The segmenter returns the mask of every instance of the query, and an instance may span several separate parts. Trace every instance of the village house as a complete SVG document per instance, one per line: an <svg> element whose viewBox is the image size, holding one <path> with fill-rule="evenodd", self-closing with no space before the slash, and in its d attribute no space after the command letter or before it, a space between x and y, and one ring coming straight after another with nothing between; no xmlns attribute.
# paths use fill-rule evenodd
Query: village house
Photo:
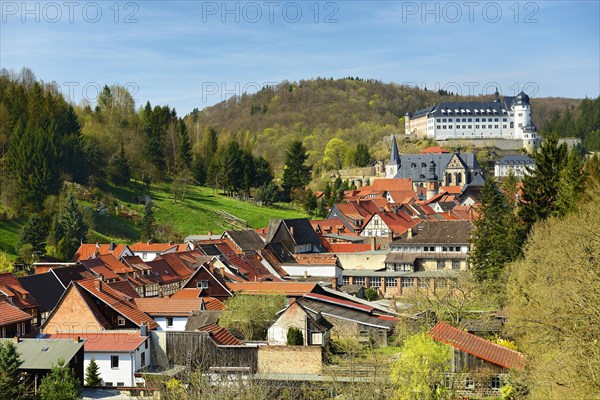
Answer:
<svg viewBox="0 0 600 400"><path fill-rule="evenodd" d="M447 385L455 389L458 395L468 397L474 396L481 397L499 397L501 388L506 384L508 374L511 369L523 370L525 363L525 358L522 353L491 342L443 322L439 322L429 333L433 339L452 347L451 371L447 380Z"/></svg>
<svg viewBox="0 0 600 400"><path fill-rule="evenodd" d="M202 264L189 278L182 287L182 290L193 289L200 289L199 295L203 297L211 297L219 300L220 301L224 301L233 296L232 292L228 287L222 276L217 270L213 269L211 273L210 264ZM172 296L175 297L179 297L181 291L179 291Z"/></svg>
<svg viewBox="0 0 600 400"><path fill-rule="evenodd" d="M57 365L59 360L64 360L66 366L72 369L77 380L83 386L84 370L84 341L79 339L75 340L62 340L42 341L32 338L26 339L14 338L12 339L0 339L6 342L11 341L16 346L16 350L19 354L20 358L23 363L19 366L19 370L27 373L27 379L33 388L35 394L37 394L39 385L43 378Z"/></svg>
<svg viewBox="0 0 600 400"><path fill-rule="evenodd" d="M134 299L135 305L142 311L154 319L158 326L157 330L162 331L184 331L189 317L194 312L199 312L202 307L202 299L198 298L140 298Z"/></svg>
<svg viewBox="0 0 600 400"><path fill-rule="evenodd" d="M14 274L9 272L7 273L0 273L0 298L2 298L18 309L32 316L31 324L36 328L40 326L41 321L40 304L30 293L30 292L23 287Z"/></svg>
<svg viewBox="0 0 600 400"><path fill-rule="evenodd" d="M293 327L298 329L302 332L303 342L303 346L312 345L325 346L329 340L329 330L333 327L321 314L313 312L304 307L299 303L295 301L288 305L285 309L279 312L277 320L268 328L267 339L269 345L287 345L287 340L288 330Z"/></svg>
<svg viewBox="0 0 600 400"><path fill-rule="evenodd" d="M55 307L63 293L65 288L55 274L51 271L38 274L30 275L17 278L23 288L24 288L39 302L40 321L40 325L44 323L50 313Z"/></svg>
<svg viewBox="0 0 600 400"><path fill-rule="evenodd" d="M10 302L6 296L0 296L0 338L27 337L35 334L32 324L33 317L29 314L16 307Z"/></svg>
<svg viewBox="0 0 600 400"><path fill-rule="evenodd" d="M138 256L144 261L152 261L158 256L162 254L174 252L178 251L179 247L179 244L161 243L136 243L129 246L134 255Z"/></svg>
<svg viewBox="0 0 600 400"><path fill-rule="evenodd" d="M503 157L496 161L494 169L494 173L496 178L503 178L508 176L511 171L517 177L521 178L527 174L528 174L528 169L534 169L534 160L532 157L525 155L512 155Z"/></svg>
<svg viewBox="0 0 600 400"><path fill-rule="evenodd" d="M147 325L149 329L155 329L159 326L151 317L139 310L132 298L112 288L106 283L99 279L89 279L71 282L55 308L42 327L43 333L77 332L113 330L122 329L139 329L143 325Z"/></svg>
<svg viewBox="0 0 600 400"><path fill-rule="evenodd" d="M69 339L71 341L77 338L83 341L83 367L85 371L93 358L98 366L98 371L102 386L111 387L137 387L135 374L150 365L150 340L147 329L143 326L141 330L113 331L109 332L59 333L42 335L37 339L41 343L51 343L61 340Z"/></svg>
<svg viewBox="0 0 600 400"><path fill-rule="evenodd" d="M308 219L301 218L299 219L272 219L269 223L266 240L266 243L277 242L281 242L291 254L310 253L317 253L323 250L322 242L312 227Z"/></svg>
<svg viewBox="0 0 600 400"><path fill-rule="evenodd" d="M111 243L107 244L81 244L72 259L73 262L93 258L98 255L103 255L110 254L119 259L126 256L132 256L134 255L130 248L126 245L122 244Z"/></svg>

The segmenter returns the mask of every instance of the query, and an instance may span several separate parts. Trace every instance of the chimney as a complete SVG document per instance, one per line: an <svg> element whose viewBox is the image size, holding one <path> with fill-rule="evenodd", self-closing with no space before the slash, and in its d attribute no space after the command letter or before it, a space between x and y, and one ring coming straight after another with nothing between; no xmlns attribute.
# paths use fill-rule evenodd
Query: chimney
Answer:
<svg viewBox="0 0 600 400"><path fill-rule="evenodd" d="M412 238L413 236L413 232L412 228L408 228L407 233L407 238Z"/></svg>
<svg viewBox="0 0 600 400"><path fill-rule="evenodd" d="M18 335L15 335L13 339L13 343L19 343L20 341L20 339Z"/></svg>
<svg viewBox="0 0 600 400"><path fill-rule="evenodd" d="M111 241L110 246L109 248L111 252L115 250L116 246L116 243L112 242Z"/></svg>
<svg viewBox="0 0 600 400"><path fill-rule="evenodd" d="M140 327L140 336L144 337L148 336L148 327L146 323L144 321Z"/></svg>
<svg viewBox="0 0 600 400"><path fill-rule="evenodd" d="M371 245L371 249L372 251L376 250L377 245L376 244L376 237L373 237L372 240Z"/></svg>
<svg viewBox="0 0 600 400"><path fill-rule="evenodd" d="M304 270L304 274L303 274L305 279L308 278L308 271L306 270Z"/></svg>
<svg viewBox="0 0 600 400"><path fill-rule="evenodd" d="M208 236L212 236L212 234L213 234L211 230L210 230L207 232Z"/></svg>
<svg viewBox="0 0 600 400"><path fill-rule="evenodd" d="M102 280L100 279L95 282L96 289L97 288L101 293L102 291Z"/></svg>
<svg viewBox="0 0 600 400"><path fill-rule="evenodd" d="M79 337L81 336L75 336L74 339L74 343L79 343L81 338Z"/></svg>
<svg viewBox="0 0 600 400"><path fill-rule="evenodd" d="M396 300L394 295L392 295L392 297L389 303L390 305L390 307L389 308L394 311L397 311L397 307Z"/></svg>
<svg viewBox="0 0 600 400"><path fill-rule="evenodd" d="M289 229L291 236L294 236L294 228L293 226L289 228Z"/></svg>
<svg viewBox="0 0 600 400"><path fill-rule="evenodd" d="M338 288L338 284L337 284L338 282L336 277L333 277L331 281L332 285L332 289L337 290Z"/></svg>

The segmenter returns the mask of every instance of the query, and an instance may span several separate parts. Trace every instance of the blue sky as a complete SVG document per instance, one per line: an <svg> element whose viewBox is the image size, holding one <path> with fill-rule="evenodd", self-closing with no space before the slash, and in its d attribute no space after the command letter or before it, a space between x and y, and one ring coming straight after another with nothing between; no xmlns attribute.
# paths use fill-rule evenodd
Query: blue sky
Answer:
<svg viewBox="0 0 600 400"><path fill-rule="evenodd" d="M256 1L252 2L220 1L83 1L29 2L0 0L0 67L15 70L28 66L41 80L57 82L67 96L77 103L84 97L93 101L99 86L116 83L128 87L139 103L167 104L176 108L179 115L216 103L232 95L284 80L295 81L317 77L337 78L351 76L424 86L433 89L443 88L466 95L490 92L497 86L503 94L513 95L522 88L535 97L597 97L600 93L600 1L464 1L442 2L403 1Z"/></svg>

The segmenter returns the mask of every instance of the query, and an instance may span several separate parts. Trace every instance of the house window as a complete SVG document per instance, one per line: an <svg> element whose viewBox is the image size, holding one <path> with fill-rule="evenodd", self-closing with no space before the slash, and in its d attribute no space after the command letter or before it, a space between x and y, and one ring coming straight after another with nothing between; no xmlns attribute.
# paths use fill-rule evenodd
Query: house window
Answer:
<svg viewBox="0 0 600 400"><path fill-rule="evenodd" d="M204 289L208 289L209 285L209 282L205 280L203 281L197 281L196 283L196 287L199 288Z"/></svg>
<svg viewBox="0 0 600 400"><path fill-rule="evenodd" d="M167 317L166 320L166 324L168 328L173 327L173 317Z"/></svg>
<svg viewBox="0 0 600 400"><path fill-rule="evenodd" d="M395 278L385 278L385 283L386 287L397 287L397 279Z"/></svg>
<svg viewBox="0 0 600 400"><path fill-rule="evenodd" d="M119 356L117 355L111 355L111 368L114 369L118 369L119 367Z"/></svg>
<svg viewBox="0 0 600 400"><path fill-rule="evenodd" d="M21 336L21 333L20 324L17 324L16 329L17 327L17 336Z"/></svg>
<svg viewBox="0 0 600 400"><path fill-rule="evenodd" d="M438 260L437 263L437 269L439 270L443 270L445 267L445 261L443 260Z"/></svg>
<svg viewBox="0 0 600 400"><path fill-rule="evenodd" d="M413 287L413 278L401 278L402 280L402 287L404 288Z"/></svg>
<svg viewBox="0 0 600 400"><path fill-rule="evenodd" d="M2 326L1 335L0 337L5 338L6 338L6 329L7 328L3 327Z"/></svg>
<svg viewBox="0 0 600 400"><path fill-rule="evenodd" d="M143 252L145 253L142 253L142 257L140 257L144 260L148 259L147 258L147 253Z"/></svg>
<svg viewBox="0 0 600 400"><path fill-rule="evenodd" d="M380 287L381 285L381 279L377 277L371 277L373 278L369 278L369 286L372 287Z"/></svg>
<svg viewBox="0 0 600 400"><path fill-rule="evenodd" d="M125 320L122 316L118 316L117 318L117 322L119 326L124 326L125 324Z"/></svg>
<svg viewBox="0 0 600 400"><path fill-rule="evenodd" d="M365 283L365 278L363 277L355 277L354 280L354 284L359 285L364 285Z"/></svg>
<svg viewBox="0 0 600 400"><path fill-rule="evenodd" d="M123 387L125 386L124 382L117 382L117 387Z"/></svg>
<svg viewBox="0 0 600 400"><path fill-rule="evenodd" d="M452 260L452 269L456 270L460 269L460 260Z"/></svg>
<svg viewBox="0 0 600 400"><path fill-rule="evenodd" d="M145 349L148 349L148 340L145 340L144 345L145 345Z"/></svg>
<svg viewBox="0 0 600 400"><path fill-rule="evenodd" d="M104 385L108 387L112 387L113 386L113 382L105 382Z"/></svg>
<svg viewBox="0 0 600 400"><path fill-rule="evenodd" d="M349 285L350 283L350 278L348 277L343 277L342 280L342 285Z"/></svg>
<svg viewBox="0 0 600 400"><path fill-rule="evenodd" d="M493 389L499 390L502 386L502 382L500 377L498 376L494 376L491 378L490 387Z"/></svg>
<svg viewBox="0 0 600 400"><path fill-rule="evenodd" d="M465 388L468 389L474 389L475 385L474 379L471 377L466 377L465 380Z"/></svg>
<svg viewBox="0 0 600 400"><path fill-rule="evenodd" d="M418 287L421 288L428 288L429 286L429 279L427 278L418 278Z"/></svg>
<svg viewBox="0 0 600 400"><path fill-rule="evenodd" d="M145 367L146 363L146 353L144 352L141 353L141 358L140 367Z"/></svg>
<svg viewBox="0 0 600 400"><path fill-rule="evenodd" d="M21 325L21 329L22 335L26 335L26 324L23 322Z"/></svg>

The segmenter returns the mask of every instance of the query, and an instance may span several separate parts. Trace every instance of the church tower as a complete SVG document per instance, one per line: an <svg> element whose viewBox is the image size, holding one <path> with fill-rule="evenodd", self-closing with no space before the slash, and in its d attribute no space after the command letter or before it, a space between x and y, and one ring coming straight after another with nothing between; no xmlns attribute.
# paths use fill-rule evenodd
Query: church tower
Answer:
<svg viewBox="0 0 600 400"><path fill-rule="evenodd" d="M386 178L394 178L399 170L401 163L395 135L392 133L392 142L390 158L386 165Z"/></svg>
<svg viewBox="0 0 600 400"><path fill-rule="evenodd" d="M436 163L431 159L429 166L429 171L426 177L427 180L426 185L426 196L427 200L429 200L437 195L439 191L439 184L438 177L436 173Z"/></svg>

